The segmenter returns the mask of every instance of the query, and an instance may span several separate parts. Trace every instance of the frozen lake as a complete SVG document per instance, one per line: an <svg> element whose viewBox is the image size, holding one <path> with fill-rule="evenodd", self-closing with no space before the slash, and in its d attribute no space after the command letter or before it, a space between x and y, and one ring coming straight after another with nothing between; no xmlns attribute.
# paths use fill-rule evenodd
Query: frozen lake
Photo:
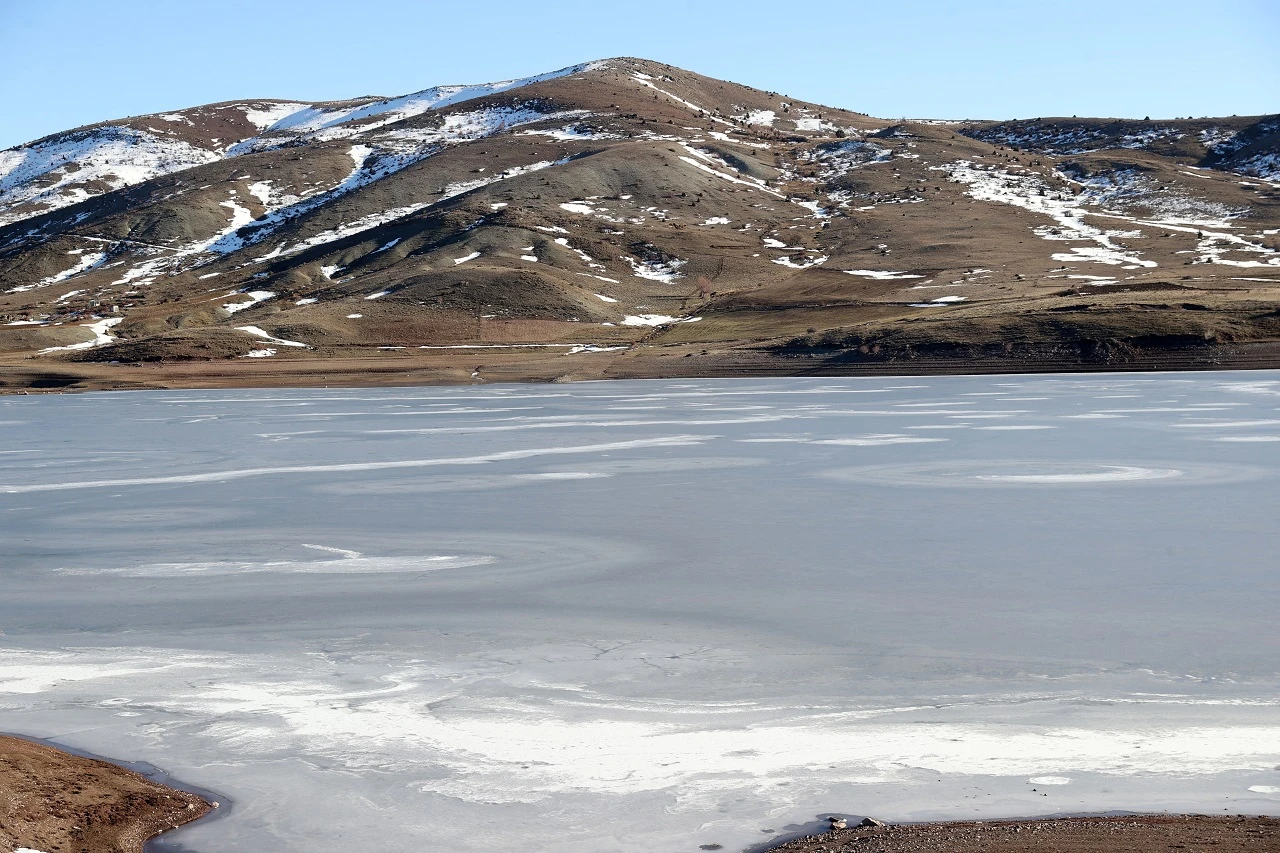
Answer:
<svg viewBox="0 0 1280 853"><path fill-rule="evenodd" d="M1121 809L1280 814L1280 372L1194 374L628 382L459 388L122 393L0 398L0 728L123 759L144 760L232 802L222 815L174 834L184 850L313 853L523 850L535 853L695 853L702 844L740 851L831 812L915 820Z"/></svg>

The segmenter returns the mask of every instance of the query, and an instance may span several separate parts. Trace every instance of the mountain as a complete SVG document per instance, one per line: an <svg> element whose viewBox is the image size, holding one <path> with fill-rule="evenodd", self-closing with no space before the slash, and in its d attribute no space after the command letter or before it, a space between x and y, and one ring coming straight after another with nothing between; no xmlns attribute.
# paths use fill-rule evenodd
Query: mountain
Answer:
<svg viewBox="0 0 1280 853"><path fill-rule="evenodd" d="M503 83L437 87L408 95L316 103L264 100L224 103L86 126L0 152L0 381L6 388L450 381L648 376L1280 365L1280 116L1163 120L1044 118L1016 121L887 120L809 103L640 59L618 58Z"/></svg>

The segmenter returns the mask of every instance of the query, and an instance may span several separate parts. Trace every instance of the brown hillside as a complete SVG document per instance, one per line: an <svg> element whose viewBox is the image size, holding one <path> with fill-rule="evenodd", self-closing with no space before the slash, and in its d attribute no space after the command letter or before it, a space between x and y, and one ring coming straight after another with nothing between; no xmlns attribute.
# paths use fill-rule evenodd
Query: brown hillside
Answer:
<svg viewBox="0 0 1280 853"><path fill-rule="evenodd" d="M1160 121L1053 119L999 123L889 122L720 81L644 60L616 59L510 83L314 105L259 101L217 105L84 128L14 149L0 169L0 233L0 369L13 389L55 372L74 387L183 383L202 372L237 381L306 382L328 363L367 364L371 376L404 367L419 381L468 380L476 361L501 361L504 378L813 372L937 365L942 369L1048 369L1222 365L1272 366L1280 340L1280 118Z"/></svg>

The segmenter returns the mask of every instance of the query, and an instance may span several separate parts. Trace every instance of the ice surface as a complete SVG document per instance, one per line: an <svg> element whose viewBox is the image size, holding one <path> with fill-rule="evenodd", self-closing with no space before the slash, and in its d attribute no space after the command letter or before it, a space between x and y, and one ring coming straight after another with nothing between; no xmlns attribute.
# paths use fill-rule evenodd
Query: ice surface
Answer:
<svg viewBox="0 0 1280 853"><path fill-rule="evenodd" d="M925 819L1138 809L1280 813L1280 635L1273 629L1280 589L1274 568L1274 508L1280 501L1280 442L1232 442L1277 419L1280 373L1197 374L617 382L538 386L153 392L1 397L0 537L9 545L0 564L0 706L5 728L119 758L149 761L230 804L222 815L173 834L182 849L338 853L359 845L384 851L526 849L539 853L680 853L709 843L742 850L828 812Z"/></svg>

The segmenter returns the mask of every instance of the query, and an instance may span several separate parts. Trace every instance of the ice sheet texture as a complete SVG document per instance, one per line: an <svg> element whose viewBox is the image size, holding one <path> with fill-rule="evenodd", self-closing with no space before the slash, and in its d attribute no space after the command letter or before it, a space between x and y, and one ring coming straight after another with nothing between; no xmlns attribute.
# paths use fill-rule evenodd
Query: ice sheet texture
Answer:
<svg viewBox="0 0 1280 853"><path fill-rule="evenodd" d="M231 808L172 836L189 851L489 850L675 853L710 843L741 850L834 812L913 820L1131 809L1280 813L1280 642L1275 507L1280 505L1280 442L1262 441L1280 418L1280 373L630 382L422 389L145 392L0 398L0 728L154 765L228 799Z"/></svg>

